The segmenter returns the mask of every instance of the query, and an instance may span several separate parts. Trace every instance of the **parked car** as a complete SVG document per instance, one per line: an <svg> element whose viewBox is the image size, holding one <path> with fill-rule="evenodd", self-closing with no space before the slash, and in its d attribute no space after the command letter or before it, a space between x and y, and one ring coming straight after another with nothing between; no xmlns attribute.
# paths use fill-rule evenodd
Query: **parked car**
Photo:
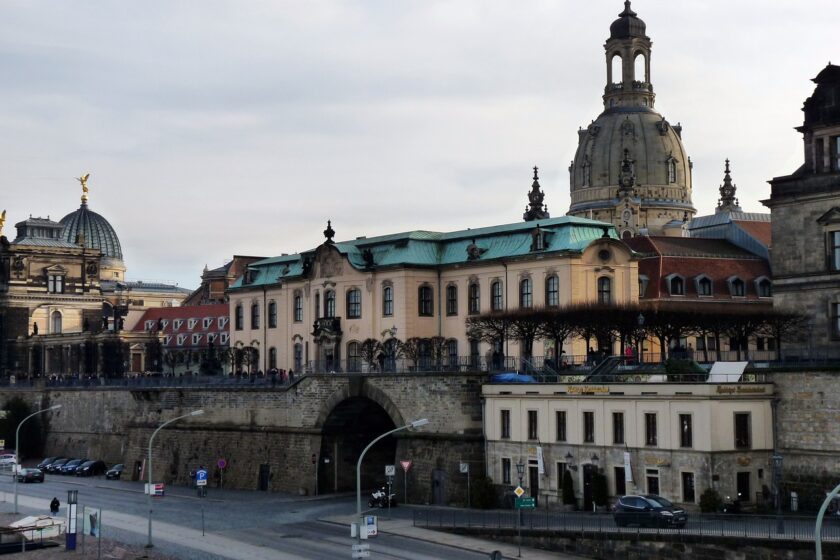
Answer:
<svg viewBox="0 0 840 560"><path fill-rule="evenodd" d="M687 513L682 509L675 506L665 498L657 495L626 495L619 498L614 508L614 519L617 526L622 527L633 524L646 527L673 527L680 528L685 526L687 522Z"/></svg>
<svg viewBox="0 0 840 560"><path fill-rule="evenodd" d="M56 460L49 464L46 468L46 472L52 474L59 473L61 468L68 462L73 459L67 458L62 458Z"/></svg>
<svg viewBox="0 0 840 560"><path fill-rule="evenodd" d="M64 464L60 469L60 474L69 475L75 474L76 470L79 466L87 461L87 459L75 459Z"/></svg>
<svg viewBox="0 0 840 560"><path fill-rule="evenodd" d="M17 459L15 453L8 453L0 455L0 466L5 465L13 465L17 463Z"/></svg>
<svg viewBox="0 0 840 560"><path fill-rule="evenodd" d="M44 482L44 472L37 468L22 468L17 475L17 480L24 483L29 482Z"/></svg>
<svg viewBox="0 0 840 560"><path fill-rule="evenodd" d="M125 468L124 464L117 464L108 469L105 473L105 477L108 479L120 479L121 475Z"/></svg>
<svg viewBox="0 0 840 560"><path fill-rule="evenodd" d="M62 457L48 457L39 462L37 466L38 469L45 469L46 467L54 462L59 459L62 459Z"/></svg>
<svg viewBox="0 0 840 560"><path fill-rule="evenodd" d="M94 476L103 474L107 469L107 467L103 461L99 460L98 461L92 460L91 461L87 461L78 466L78 467L75 471L76 476Z"/></svg>

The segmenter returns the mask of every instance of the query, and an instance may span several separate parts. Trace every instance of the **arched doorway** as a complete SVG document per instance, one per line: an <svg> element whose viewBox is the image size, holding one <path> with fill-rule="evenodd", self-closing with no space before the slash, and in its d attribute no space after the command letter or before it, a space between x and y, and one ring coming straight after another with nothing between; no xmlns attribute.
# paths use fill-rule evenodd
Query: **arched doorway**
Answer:
<svg viewBox="0 0 840 560"><path fill-rule="evenodd" d="M318 483L319 493L329 493L356 490L356 468L359 455L364 448L377 437L395 428L394 422L385 410L377 403L365 397L351 397L339 403L328 415L323 425L320 452L318 464ZM361 486L363 490L383 485L385 481L385 466L395 464L397 445L397 440L391 436L383 439L367 452L361 469Z"/></svg>

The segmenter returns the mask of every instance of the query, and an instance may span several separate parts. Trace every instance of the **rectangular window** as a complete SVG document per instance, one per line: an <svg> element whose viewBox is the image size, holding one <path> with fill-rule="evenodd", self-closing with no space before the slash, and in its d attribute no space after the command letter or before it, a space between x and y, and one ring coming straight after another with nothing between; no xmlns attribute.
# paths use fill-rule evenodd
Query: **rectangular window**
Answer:
<svg viewBox="0 0 840 560"><path fill-rule="evenodd" d="M559 281L557 276L552 275L547 278L546 283L546 306L555 307L559 305Z"/></svg>
<svg viewBox="0 0 840 560"><path fill-rule="evenodd" d="M511 484L511 458L501 458L502 478L502 484Z"/></svg>
<svg viewBox="0 0 840 560"><path fill-rule="evenodd" d="M657 446L657 417L656 413L645 413L645 440L647 446Z"/></svg>
<svg viewBox="0 0 840 560"><path fill-rule="evenodd" d="M528 420L528 440L538 440L538 411L534 410L527 410Z"/></svg>
<svg viewBox="0 0 840 560"><path fill-rule="evenodd" d="M64 277L60 275L49 275L48 280L48 293L64 293Z"/></svg>
<svg viewBox="0 0 840 560"><path fill-rule="evenodd" d="M613 444L625 444L624 431L624 414L621 412L612 412L613 428Z"/></svg>
<svg viewBox="0 0 840 560"><path fill-rule="evenodd" d="M480 313L480 289L479 284L475 283L469 284L468 303L468 314L476 314Z"/></svg>
<svg viewBox="0 0 840 560"><path fill-rule="evenodd" d="M734 418L735 444L736 449L751 449L751 430L750 413L735 413Z"/></svg>
<svg viewBox="0 0 840 560"><path fill-rule="evenodd" d="M840 271L840 231L833 231L828 233L829 244L829 250L830 270L835 271Z"/></svg>
<svg viewBox="0 0 840 560"><path fill-rule="evenodd" d="M510 416L510 410L500 410L500 435L501 439L510 439L511 435Z"/></svg>
<svg viewBox="0 0 840 560"><path fill-rule="evenodd" d="M383 316L393 316L393 288L389 286L383 287Z"/></svg>
<svg viewBox="0 0 840 560"><path fill-rule="evenodd" d="M594 412L590 411L584 411L583 414L583 441L586 443L595 443L595 416Z"/></svg>
<svg viewBox="0 0 840 560"><path fill-rule="evenodd" d="M491 309L494 311L499 311L503 309L503 303L504 305L503 296L502 284L499 280L491 284Z"/></svg>
<svg viewBox="0 0 840 560"><path fill-rule="evenodd" d="M418 291L418 312L420 316L433 316L433 303L432 288L429 286L421 286Z"/></svg>
<svg viewBox="0 0 840 560"><path fill-rule="evenodd" d="M556 423L556 441L561 442L565 442L567 438L566 419L566 411L555 411Z"/></svg>
<svg viewBox="0 0 840 560"><path fill-rule="evenodd" d="M238 304L235 308L235 330L242 330L244 321L244 310L242 304Z"/></svg>
<svg viewBox="0 0 840 560"><path fill-rule="evenodd" d="M361 318L361 290L355 288L348 291L346 296L347 300L347 315L348 319Z"/></svg>
<svg viewBox="0 0 840 560"><path fill-rule="evenodd" d="M303 311L302 296L296 295L294 298L294 322L302 322L303 318Z"/></svg>
<svg viewBox="0 0 840 560"><path fill-rule="evenodd" d="M260 309L258 304L252 304L251 309L251 329L260 329Z"/></svg>
<svg viewBox="0 0 840 560"><path fill-rule="evenodd" d="M680 414L679 417L680 439L680 448L693 448L693 439L692 416L689 414Z"/></svg>
<svg viewBox="0 0 840 560"><path fill-rule="evenodd" d="M270 302L268 306L268 328L277 328L277 304L274 302Z"/></svg>
<svg viewBox="0 0 840 560"><path fill-rule="evenodd" d="M447 286L446 293L446 311L448 316L452 316L457 315L458 310L457 291L457 286L451 285Z"/></svg>

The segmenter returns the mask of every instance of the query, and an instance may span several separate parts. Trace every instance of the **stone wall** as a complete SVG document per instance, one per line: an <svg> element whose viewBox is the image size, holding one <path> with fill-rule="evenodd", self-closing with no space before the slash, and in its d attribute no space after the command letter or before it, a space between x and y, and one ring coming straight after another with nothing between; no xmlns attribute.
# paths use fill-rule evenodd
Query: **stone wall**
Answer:
<svg viewBox="0 0 840 560"><path fill-rule="evenodd" d="M466 479L458 473L458 461L469 460L475 464L475 472L483 472L484 462L480 392L481 375L373 376L309 375L289 387L232 388L224 389L184 388L139 389L117 388L51 389L47 388L15 389L0 392L0 403L17 394L36 407L60 402L64 407L51 415L44 452L51 455L80 456L125 463L136 479L148 454L148 442L153 430L165 421L200 408L205 415L183 419L158 433L152 449L155 479L168 483L188 484L189 472L202 465L210 469L211 485L224 483L227 488L257 489L261 464L270 466L270 491L315 493L316 479L312 457L321 451L321 429L333 408L350 397L363 397L378 403L397 427L425 416L431 422L419 430L400 433L395 460L410 459L414 463L409 480L410 499L414 502L431 502L435 478L446 478L445 493L438 500L448 504L463 498ZM218 473L217 462L222 457L228 462L224 473ZM403 478L401 470L395 486L403 495ZM378 474L370 479L384 480L384 471Z"/></svg>

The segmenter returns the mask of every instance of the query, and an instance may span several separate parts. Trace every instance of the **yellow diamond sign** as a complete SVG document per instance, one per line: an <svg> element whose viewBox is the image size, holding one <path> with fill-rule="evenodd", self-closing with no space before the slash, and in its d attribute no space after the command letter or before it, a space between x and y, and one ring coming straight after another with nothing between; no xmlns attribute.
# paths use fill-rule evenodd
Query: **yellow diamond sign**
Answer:
<svg viewBox="0 0 840 560"><path fill-rule="evenodd" d="M525 490L520 486L516 486L518 487L514 490L514 492L518 498L520 498L525 494Z"/></svg>

